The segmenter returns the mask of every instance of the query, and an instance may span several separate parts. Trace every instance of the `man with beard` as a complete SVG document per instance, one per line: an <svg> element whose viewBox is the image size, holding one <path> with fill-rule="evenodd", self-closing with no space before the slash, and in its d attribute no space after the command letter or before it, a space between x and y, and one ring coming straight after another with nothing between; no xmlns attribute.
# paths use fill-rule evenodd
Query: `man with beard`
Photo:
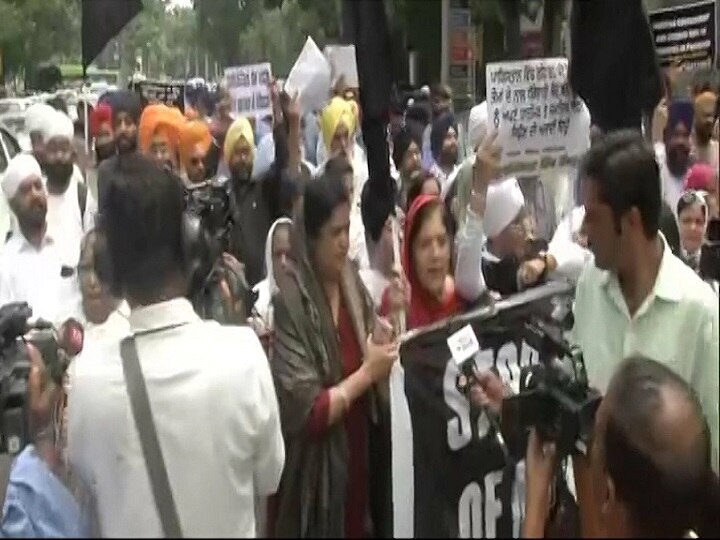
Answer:
<svg viewBox="0 0 720 540"><path fill-rule="evenodd" d="M414 123L407 123L393 136L392 155L393 161L398 172L399 180L398 184L399 204L403 209L407 210L407 191L411 184L411 180L415 172L421 170L422 166L421 145L422 147L422 128L417 127Z"/></svg>
<svg viewBox="0 0 720 540"><path fill-rule="evenodd" d="M427 125L423 134L423 145L422 149L423 159L423 165L426 169L430 169L435 162L431 147L431 136L432 124L435 120L444 115L452 112L453 107L452 102L452 89L447 85L438 83L434 85L429 90L431 105L431 116L429 124Z"/></svg>
<svg viewBox="0 0 720 540"><path fill-rule="evenodd" d="M183 125L180 132L180 158L184 172L184 178L188 184L197 184L205 181L207 172L205 164L208 153L213 143L213 139L208 126L204 120L192 120Z"/></svg>
<svg viewBox="0 0 720 540"><path fill-rule="evenodd" d="M27 302L33 310L33 315L58 324L70 317L79 317L81 313L81 297L77 278L71 268L64 264L58 244L47 223L48 198L42 177L40 166L35 158L28 154L18 154L10 163L2 180L2 189L17 220L18 230L8 239L0 253L0 306L12 302Z"/></svg>
<svg viewBox="0 0 720 540"><path fill-rule="evenodd" d="M112 111L112 124L117 154L103 161L98 169L98 201L102 201L104 194L103 179L111 177L115 162L120 156L136 152L138 143L138 126L142 108L140 98L136 93L121 89L108 95L107 102Z"/></svg>
<svg viewBox="0 0 720 540"><path fill-rule="evenodd" d="M75 268L79 260L81 243L85 233L94 227L95 216L98 206L80 176L76 173L74 164L75 156L73 123L68 116L56 110L46 121L43 130L45 145L45 161L44 170L47 180L47 203L48 207L47 216L49 231L55 238L64 263L71 268Z"/></svg>
<svg viewBox="0 0 720 540"><path fill-rule="evenodd" d="M677 100L671 104L668 113L668 121L664 136L665 150L665 159L660 171L663 195L665 201L672 210L676 213L677 203L681 196L683 191L684 180L691 164L690 156L691 146L691 132L693 125L693 104L688 101Z"/></svg>
<svg viewBox="0 0 720 540"><path fill-rule="evenodd" d="M176 174L179 174L179 166L178 151L180 130L185 121L183 116L177 108L161 104L153 104L145 107L141 116L138 128L138 140L141 153L151 158L161 168L165 168Z"/></svg>
<svg viewBox="0 0 720 540"><path fill-rule="evenodd" d="M716 119L717 95L711 91L704 91L695 98L694 107L693 153L696 160L711 165L717 172L720 165L720 146L717 140L713 140L713 131Z"/></svg>
<svg viewBox="0 0 720 540"><path fill-rule="evenodd" d="M276 219L290 214L297 191L296 182L300 166L300 110L296 100L281 108L277 94L273 91L275 127L273 131L277 159L266 175L260 178L252 178L255 149L254 134L250 122L245 118L238 118L228 129L224 143L224 158L230 173L229 186L233 218L233 228L230 241L230 253L245 265L248 284L252 287L264 278L264 244L271 225Z"/></svg>
<svg viewBox="0 0 720 540"><path fill-rule="evenodd" d="M113 131L112 122L112 109L107 103L102 103L93 109L90 115L90 133L94 144L95 162L95 166L86 171L87 181L88 187L95 198L97 198L97 171L102 162L110 158L116 154L116 148Z"/></svg>
<svg viewBox="0 0 720 540"><path fill-rule="evenodd" d="M453 181L458 169L458 127L453 114L448 112L433 120L431 134L431 151L435 162L430 172L439 180L444 193L446 191L445 186Z"/></svg>
<svg viewBox="0 0 720 540"><path fill-rule="evenodd" d="M30 106L25 113L25 128L30 139L32 152L33 155L41 166L44 162L44 143L43 139L42 128L47 118L52 115L55 111L51 106L45 103L37 103Z"/></svg>

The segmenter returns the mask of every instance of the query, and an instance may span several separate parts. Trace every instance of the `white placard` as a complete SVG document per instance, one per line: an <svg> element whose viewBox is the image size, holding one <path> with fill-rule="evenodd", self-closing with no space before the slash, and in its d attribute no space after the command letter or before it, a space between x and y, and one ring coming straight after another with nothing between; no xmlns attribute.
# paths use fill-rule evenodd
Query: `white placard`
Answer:
<svg viewBox="0 0 720 540"><path fill-rule="evenodd" d="M285 91L292 96L297 92L299 96L299 102L303 111L308 112L321 109L327 102L330 94L331 82L331 66L326 58L319 49L311 37L308 37L304 47L289 74L284 87Z"/></svg>
<svg viewBox="0 0 720 540"><path fill-rule="evenodd" d="M268 115L272 115L272 107L270 91L268 86L272 78L271 63L265 63L226 68L224 73L226 86L232 99L232 110L236 115L248 117L262 118Z"/></svg>
<svg viewBox="0 0 720 540"><path fill-rule="evenodd" d="M332 69L332 85L336 84L340 77L343 77L348 88L359 88L359 78L357 69L355 45L329 45L324 48L324 53L330 64Z"/></svg>
<svg viewBox="0 0 720 540"><path fill-rule="evenodd" d="M568 81L568 60L563 58L538 59L488 64L486 73L489 122L498 132L497 144L503 149L501 166L505 175L523 176L540 174L544 170L567 166L586 149L589 135L589 115L581 100L572 96Z"/></svg>
<svg viewBox="0 0 720 540"><path fill-rule="evenodd" d="M479 343L472 326L468 324L460 330L456 332L446 340L454 361L459 365L471 358L480 351Z"/></svg>

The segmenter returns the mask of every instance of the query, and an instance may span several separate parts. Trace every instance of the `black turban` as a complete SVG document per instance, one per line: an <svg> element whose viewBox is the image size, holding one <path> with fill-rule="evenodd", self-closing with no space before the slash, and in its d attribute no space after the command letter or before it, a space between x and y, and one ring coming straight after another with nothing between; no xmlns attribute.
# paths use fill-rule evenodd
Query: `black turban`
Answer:
<svg viewBox="0 0 720 540"><path fill-rule="evenodd" d="M117 116L120 112L126 112L138 125L142 110L142 105L140 97L136 92L125 90L119 90L108 94L107 95L107 102L111 107L113 115L113 123L115 123Z"/></svg>
<svg viewBox="0 0 720 540"><path fill-rule="evenodd" d="M415 142L419 150L422 149L422 130L411 123L408 123L396 133L393 139L393 153L392 157L395 165L398 170L400 169L405 155L412 142Z"/></svg>
<svg viewBox="0 0 720 540"><path fill-rule="evenodd" d="M437 162L441 154L444 140L450 128L454 128L457 134L457 126L454 115L448 112L443 114L433 121L431 133L431 151L434 158Z"/></svg>

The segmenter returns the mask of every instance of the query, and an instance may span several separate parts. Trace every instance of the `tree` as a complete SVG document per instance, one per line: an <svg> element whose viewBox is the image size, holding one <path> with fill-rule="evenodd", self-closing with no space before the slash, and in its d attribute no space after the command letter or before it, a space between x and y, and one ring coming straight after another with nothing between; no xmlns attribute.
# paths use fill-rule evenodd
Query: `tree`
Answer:
<svg viewBox="0 0 720 540"><path fill-rule="evenodd" d="M194 7L197 19L198 39L206 51L224 66L237 65L239 57L239 33L251 24L253 12L262 11L262 3L257 0L194 0Z"/></svg>
<svg viewBox="0 0 720 540"><path fill-rule="evenodd" d="M28 71L40 62L58 62L71 59L80 59L80 0L0 0L0 48L3 52L5 70L9 73L16 73L22 70Z"/></svg>

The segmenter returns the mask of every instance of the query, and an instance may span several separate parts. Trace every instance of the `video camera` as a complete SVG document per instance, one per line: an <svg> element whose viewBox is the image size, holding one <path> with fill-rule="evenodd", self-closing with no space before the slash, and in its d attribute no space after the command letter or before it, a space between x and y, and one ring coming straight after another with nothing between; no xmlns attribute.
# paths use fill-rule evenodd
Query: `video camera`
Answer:
<svg viewBox="0 0 720 540"><path fill-rule="evenodd" d="M209 180L186 189L186 212L189 218L186 222L186 250L189 260L190 283L189 296L196 310L201 317L227 324L244 323L256 301L257 296L248 285L243 268L229 265L224 262L223 254L229 250L231 233L234 225L231 196L226 183L215 180ZM234 301L243 303L245 313L241 321L228 320L225 315L219 285L221 278L225 279L230 290L241 296Z"/></svg>
<svg viewBox="0 0 720 540"><path fill-rule="evenodd" d="M27 303L13 303L0 307L0 452L15 455L22 451L29 442L31 437L28 412L28 383L31 367L31 362L26 344L31 343L38 349L53 382L58 385L62 385L63 377L71 359L82 350L83 329L77 321L70 320L63 326L64 330L62 337L50 322L39 320L31 324L27 323L32 316L32 311Z"/></svg>

